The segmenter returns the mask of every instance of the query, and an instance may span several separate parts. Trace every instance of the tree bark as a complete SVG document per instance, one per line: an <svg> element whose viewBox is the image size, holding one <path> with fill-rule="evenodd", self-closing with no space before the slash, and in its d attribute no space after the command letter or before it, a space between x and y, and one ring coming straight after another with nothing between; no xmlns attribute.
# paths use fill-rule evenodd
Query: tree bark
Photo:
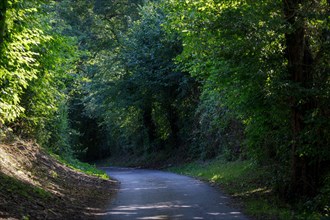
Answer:
<svg viewBox="0 0 330 220"><path fill-rule="evenodd" d="M307 111L311 109L313 104L312 100L304 94L303 90L310 88L312 81L312 68L313 60L310 52L307 38L305 34L305 23L303 15L299 12L299 8L304 1L305 0L283 0L284 12L285 19L287 23L292 29L290 32L285 35L286 41L286 56L288 63L288 67L289 79L291 80L294 90L290 100L291 110L292 132L293 138L291 148L291 179L290 194L296 196L304 196L312 193L314 189L311 178L309 178L309 158L305 155L298 155L298 148L304 143L301 139L301 135L305 126L304 117L306 115ZM300 101L304 98L303 105Z"/></svg>
<svg viewBox="0 0 330 220"><path fill-rule="evenodd" d="M1 0L0 3L0 50L2 47L2 43L3 45L4 40L6 25L6 18L7 4L7 0Z"/></svg>
<svg viewBox="0 0 330 220"><path fill-rule="evenodd" d="M152 108L151 103L146 103L143 109L143 119L144 127L146 128L148 136L150 146L155 140L156 138L156 126L153 120L152 115ZM150 147L149 145L148 147Z"/></svg>
<svg viewBox="0 0 330 220"><path fill-rule="evenodd" d="M179 118L177 112L173 107L174 106L169 105L167 109L167 113L168 117L167 117L168 119L171 131L171 145L170 143L171 148L174 148L180 146L179 132L180 130L178 123Z"/></svg>

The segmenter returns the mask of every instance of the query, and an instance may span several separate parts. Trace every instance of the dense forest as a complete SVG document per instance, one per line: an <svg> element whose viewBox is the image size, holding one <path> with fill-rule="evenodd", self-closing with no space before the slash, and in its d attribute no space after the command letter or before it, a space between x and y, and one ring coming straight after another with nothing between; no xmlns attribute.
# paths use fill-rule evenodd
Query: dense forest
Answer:
<svg viewBox="0 0 330 220"><path fill-rule="evenodd" d="M146 161L165 162L171 160L181 161L204 160L222 157L226 160L251 160L260 166L268 166L272 177L270 183L282 198L288 201L312 201L314 209L323 209L329 205L330 187L330 74L330 0L160 0L63 0L53 1L31 0L0 0L0 135L4 136L11 132L25 139L34 139L42 146L60 155L77 158L83 161L94 161L108 157L131 158L142 158Z"/></svg>

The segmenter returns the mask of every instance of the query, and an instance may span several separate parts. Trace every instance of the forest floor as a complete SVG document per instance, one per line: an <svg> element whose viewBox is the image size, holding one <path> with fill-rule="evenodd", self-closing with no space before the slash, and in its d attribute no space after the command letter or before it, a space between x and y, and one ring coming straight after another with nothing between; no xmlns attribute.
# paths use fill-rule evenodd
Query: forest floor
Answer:
<svg viewBox="0 0 330 220"><path fill-rule="evenodd" d="M72 169L60 162L33 142L25 142L20 140L16 140L9 143L0 143L0 219L96 219L101 217L117 191L118 186L116 181L104 179L86 174Z"/></svg>

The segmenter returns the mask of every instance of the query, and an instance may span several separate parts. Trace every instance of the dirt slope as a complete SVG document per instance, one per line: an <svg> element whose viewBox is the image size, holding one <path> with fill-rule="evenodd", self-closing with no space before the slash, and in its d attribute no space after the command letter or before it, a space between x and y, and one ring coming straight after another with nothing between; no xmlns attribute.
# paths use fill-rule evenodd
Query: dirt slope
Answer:
<svg viewBox="0 0 330 220"><path fill-rule="evenodd" d="M116 181L104 180L75 171L58 162L46 153L37 145L32 142L25 142L16 140L10 144L0 144L0 219L95 219L103 215L106 206L110 201L116 191L117 187Z"/></svg>

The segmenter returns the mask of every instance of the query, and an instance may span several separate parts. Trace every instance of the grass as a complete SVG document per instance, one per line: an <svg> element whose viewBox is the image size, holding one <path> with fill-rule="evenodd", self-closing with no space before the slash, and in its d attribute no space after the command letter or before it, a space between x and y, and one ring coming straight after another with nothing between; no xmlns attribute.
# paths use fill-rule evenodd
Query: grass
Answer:
<svg viewBox="0 0 330 220"><path fill-rule="evenodd" d="M68 167L72 168L71 169L85 173L85 174L95 176L105 180L109 180L109 176L105 173L105 171L97 169L95 165L93 165L79 161L79 160L69 157L70 156L65 157L57 155L53 153L50 153L50 155L60 162Z"/></svg>
<svg viewBox="0 0 330 220"><path fill-rule="evenodd" d="M256 219L270 220L271 219L285 220L296 219L316 220L321 218L320 214L294 210L290 205L280 200L276 194L273 191L268 179L270 178L266 168L263 168L250 161L241 161L227 162L219 159L217 160L206 162L194 162L187 164L170 168L169 171L198 178L202 180L207 181L214 185L220 186L223 190L234 198L235 204L242 208L247 215L252 216Z"/></svg>

